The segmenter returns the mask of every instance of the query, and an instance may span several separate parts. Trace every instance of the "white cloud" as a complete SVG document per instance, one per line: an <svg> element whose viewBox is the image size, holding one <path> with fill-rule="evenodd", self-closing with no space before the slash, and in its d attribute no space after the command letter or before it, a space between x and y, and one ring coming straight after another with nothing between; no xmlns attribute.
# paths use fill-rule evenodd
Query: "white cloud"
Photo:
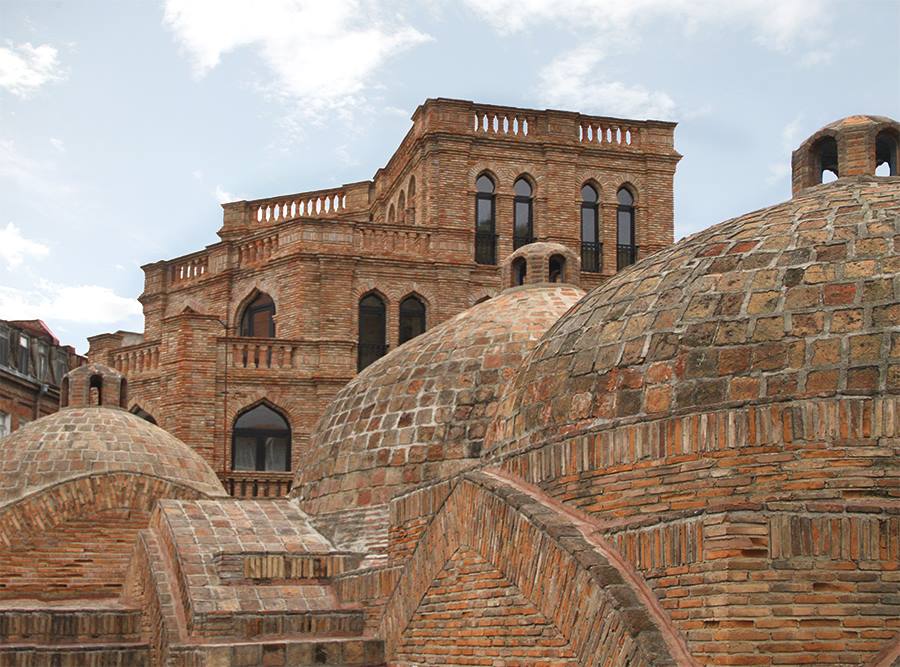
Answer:
<svg viewBox="0 0 900 667"><path fill-rule="evenodd" d="M57 138L51 137L49 141L52 147L59 152L65 152L66 149L63 141Z"/></svg>
<svg viewBox="0 0 900 667"><path fill-rule="evenodd" d="M303 116L315 118L328 111L350 112L364 102L366 90L373 86L373 74L391 56L430 39L397 16L386 16L369 0L257 0L253 2L222 2L218 0L166 0L164 21L193 60L196 74L202 76L218 65L225 55L241 48L250 48L259 55L271 72L271 80L259 86L268 94L296 102L295 109Z"/></svg>
<svg viewBox="0 0 900 667"><path fill-rule="evenodd" d="M781 181L790 176L792 172L792 168L789 156L796 147L799 142L800 134L803 120L802 115L797 115L781 129L781 146L783 154L788 156L786 160L770 163L768 166L769 173L766 179L767 184L772 185Z"/></svg>
<svg viewBox="0 0 900 667"><path fill-rule="evenodd" d="M0 47L0 88L4 88L18 97L25 98L46 83L63 78L59 65L57 49L47 44L40 45L36 47L29 43L14 45L9 42L7 47Z"/></svg>
<svg viewBox="0 0 900 667"><path fill-rule="evenodd" d="M142 314L141 304L137 300L119 296L110 288L94 285L63 285L41 280L31 289L20 289L0 286L0 319L29 319L36 318L97 325L119 323Z"/></svg>
<svg viewBox="0 0 900 667"><path fill-rule="evenodd" d="M19 151L14 141L0 138L0 181L6 180L19 189L30 195L39 197L48 200L55 200L71 197L78 189L68 183L62 181L57 174L57 166L55 162L50 160L35 160L25 155Z"/></svg>
<svg viewBox="0 0 900 667"><path fill-rule="evenodd" d="M10 221L5 228L0 228L0 258L5 264L7 269L11 270L21 265L24 260L30 258L38 259L46 256L49 252L49 248L43 244L29 239L23 236L20 229Z"/></svg>
<svg viewBox="0 0 900 667"><path fill-rule="evenodd" d="M242 200L244 197L232 194L232 193L224 189L221 185L217 185L215 189L215 197L217 202L221 204Z"/></svg>
<svg viewBox="0 0 900 667"><path fill-rule="evenodd" d="M603 52L595 47L580 47L564 53L539 71L538 96L547 106L568 110L575 109L581 111L640 118L668 119L672 117L676 104L666 92L652 91L638 85L629 85L616 81L605 80L598 67L603 58Z"/></svg>
<svg viewBox="0 0 900 667"><path fill-rule="evenodd" d="M594 39L620 36L634 41L636 27L655 19L662 19L677 24L688 33L707 25L729 25L749 30L755 40L771 48L783 51L791 50L795 44L815 41L823 35L828 21L830 0L730 0L726 3L719 0L576 0L519 0L513 10L507 0L465 0L470 9L502 33L510 33L551 23L558 23L591 30Z"/></svg>

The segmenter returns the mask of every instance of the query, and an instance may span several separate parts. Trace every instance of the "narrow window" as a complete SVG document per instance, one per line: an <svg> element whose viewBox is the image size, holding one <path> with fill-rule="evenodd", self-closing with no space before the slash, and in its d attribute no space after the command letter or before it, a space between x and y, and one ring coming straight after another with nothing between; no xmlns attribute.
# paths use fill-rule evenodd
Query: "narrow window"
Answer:
<svg viewBox="0 0 900 667"><path fill-rule="evenodd" d="M419 335L425 331L426 325L426 308L424 303L418 298L414 296L409 296L402 301L400 305L399 316L399 345Z"/></svg>
<svg viewBox="0 0 900 667"><path fill-rule="evenodd" d="M386 309L384 301L377 294L368 294L359 301L358 326L358 371L362 370L375 361L385 355L387 351L386 338Z"/></svg>
<svg viewBox="0 0 900 667"><path fill-rule="evenodd" d="M88 391L89 391L89 405L95 407L103 405L103 398L102 394L103 386L103 379L100 374L90 376Z"/></svg>
<svg viewBox="0 0 900 667"><path fill-rule="evenodd" d="M49 353L49 348L47 344L43 343L38 343L37 366L37 378L42 382L47 382L51 380L50 374Z"/></svg>
<svg viewBox="0 0 900 667"><path fill-rule="evenodd" d="M515 249L533 242L533 189L530 183L524 178L519 178L514 185L515 198L514 203L514 239L513 248Z"/></svg>
<svg viewBox="0 0 900 667"><path fill-rule="evenodd" d="M398 220L402 222L405 219L406 201L405 195L403 191L401 191L398 200Z"/></svg>
<svg viewBox="0 0 900 667"><path fill-rule="evenodd" d="M10 416L8 413L0 411L0 438L4 437L11 432L11 421Z"/></svg>
<svg viewBox="0 0 900 667"><path fill-rule="evenodd" d="M581 193L582 198L581 213L581 234L582 238L581 255L581 267L583 271L592 272L600 272L602 268L602 245L599 240L599 215L598 204L599 198L597 190L590 184L583 186Z"/></svg>
<svg viewBox="0 0 900 667"><path fill-rule="evenodd" d="M270 296L260 292L246 308L241 319L241 335L251 337L262 337L275 338L275 305Z"/></svg>
<svg viewBox="0 0 900 667"><path fill-rule="evenodd" d="M897 176L898 143L895 135L891 132L886 130L879 133L876 138L876 175L881 176Z"/></svg>
<svg viewBox="0 0 900 667"><path fill-rule="evenodd" d="M834 180L839 177L838 152L837 142L834 138L826 136L819 139L815 144L812 151L816 161L816 183L826 183Z"/></svg>
<svg viewBox="0 0 900 667"><path fill-rule="evenodd" d="M31 366L30 359L30 354L29 339L23 335L18 335L18 349L17 368L20 373L29 374Z"/></svg>
<svg viewBox="0 0 900 667"><path fill-rule="evenodd" d="M550 257L548 271L549 282L554 283L564 282L565 278L565 258L559 255L554 255Z"/></svg>
<svg viewBox="0 0 900 667"><path fill-rule="evenodd" d="M9 355L9 337L10 333L8 328L3 325L0 325L0 365L7 366L10 364Z"/></svg>
<svg viewBox="0 0 900 667"><path fill-rule="evenodd" d="M525 284L527 272L527 265L524 258L519 257L513 261L511 268L512 270L512 282L513 286L520 286Z"/></svg>
<svg viewBox="0 0 900 667"><path fill-rule="evenodd" d="M389 208L387 220L388 223L393 223L395 220L395 208L394 204L391 204Z"/></svg>
<svg viewBox="0 0 900 667"><path fill-rule="evenodd" d="M408 222L413 225L416 223L416 203L415 199L416 191L416 183L415 176L411 176L408 185Z"/></svg>
<svg viewBox="0 0 900 667"><path fill-rule="evenodd" d="M495 201L495 183L489 176L482 174L476 181L476 206L475 261L480 264L492 265L496 263Z"/></svg>
<svg viewBox="0 0 900 667"><path fill-rule="evenodd" d="M622 187L617 194L618 207L617 212L617 268L621 269L632 264L636 261L638 248L635 242L635 223L634 198L630 191Z"/></svg>
<svg viewBox="0 0 900 667"><path fill-rule="evenodd" d="M286 472L290 470L291 458L291 430L287 421L277 412L266 405L259 405L238 416L234 424L233 435L232 469L236 471L271 471Z"/></svg>

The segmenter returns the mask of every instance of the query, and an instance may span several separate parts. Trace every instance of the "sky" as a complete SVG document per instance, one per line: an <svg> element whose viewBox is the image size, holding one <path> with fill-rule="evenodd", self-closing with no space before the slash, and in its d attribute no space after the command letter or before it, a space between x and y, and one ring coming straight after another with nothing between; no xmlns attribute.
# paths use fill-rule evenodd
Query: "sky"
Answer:
<svg viewBox="0 0 900 667"><path fill-rule="evenodd" d="M284 0L0 0L0 319L42 318L64 342L87 351L87 336L120 329L141 331L142 265L194 251L215 242L222 215L220 202L312 190L368 179L385 164L409 128L411 113L428 97L447 97L532 108L564 109L591 114L677 121L676 148L683 156L676 179L676 239L722 220L790 198L790 151L822 125L858 112L900 118L900 0Z"/></svg>

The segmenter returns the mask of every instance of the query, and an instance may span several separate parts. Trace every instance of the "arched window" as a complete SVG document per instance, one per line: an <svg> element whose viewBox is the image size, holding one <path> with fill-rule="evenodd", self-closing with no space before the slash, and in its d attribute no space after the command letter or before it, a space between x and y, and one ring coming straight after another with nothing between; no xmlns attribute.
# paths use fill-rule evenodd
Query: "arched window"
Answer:
<svg viewBox="0 0 900 667"><path fill-rule="evenodd" d="M839 177L838 152L837 142L834 137L826 136L819 139L814 145L812 151L816 161L816 183L822 183L830 182Z"/></svg>
<svg viewBox="0 0 900 667"><path fill-rule="evenodd" d="M527 264L524 258L520 257L514 260L511 265L512 281L512 286L520 286L525 284L527 272Z"/></svg>
<svg viewBox="0 0 900 667"><path fill-rule="evenodd" d="M395 209L394 204L391 204L389 208L387 220L388 223L393 223L395 220Z"/></svg>
<svg viewBox="0 0 900 667"><path fill-rule="evenodd" d="M148 412L143 409L138 405L134 405L130 410L131 413L151 423L152 424L157 425L157 422L153 416Z"/></svg>
<svg viewBox="0 0 900 667"><path fill-rule="evenodd" d="M483 174L476 179L476 219L475 242L475 261L480 264L492 265L496 263L496 238L495 215L495 183L488 175Z"/></svg>
<svg viewBox="0 0 900 667"><path fill-rule="evenodd" d="M883 176L897 176L898 144L896 135L892 132L885 130L877 134L875 147L876 155L876 175Z"/></svg>
<svg viewBox="0 0 900 667"><path fill-rule="evenodd" d="M597 191L591 184L587 184L582 187L581 194L582 199L581 210L581 267L583 271L592 272L600 272L602 268L602 245L599 238L599 196Z"/></svg>
<svg viewBox="0 0 900 667"><path fill-rule="evenodd" d="M514 203L514 239L513 248L515 249L533 242L533 189L530 183L524 178L519 178L514 185L515 198Z"/></svg>
<svg viewBox="0 0 900 667"><path fill-rule="evenodd" d="M261 404L240 414L234 423L233 434L232 469L236 471L289 471L291 464L291 429L285 418L267 405Z"/></svg>
<svg viewBox="0 0 900 667"><path fill-rule="evenodd" d="M410 296L401 301L399 312L399 336L398 343L402 344L407 341L424 332L426 328L426 308L424 303L420 299L415 296Z"/></svg>
<svg viewBox="0 0 900 667"><path fill-rule="evenodd" d="M617 194L618 207L617 212L617 268L621 269L632 264L636 261L638 248L635 242L635 222L634 197L628 189L622 187Z"/></svg>
<svg viewBox="0 0 900 667"><path fill-rule="evenodd" d="M362 298L359 303L358 324L358 371L362 370L375 361L386 354L387 350L386 339L386 309L384 301L377 294L371 293Z"/></svg>
<svg viewBox="0 0 900 667"><path fill-rule="evenodd" d="M103 380L102 376L98 374L94 374L89 379L89 384L88 388L89 394L89 405L94 407L103 405Z"/></svg>
<svg viewBox="0 0 900 667"><path fill-rule="evenodd" d="M405 195L403 191L401 191L398 200L398 221L404 221L405 217L406 207L406 199Z"/></svg>
<svg viewBox="0 0 900 667"><path fill-rule="evenodd" d="M246 307L241 318L240 332L242 336L275 338L275 305L270 296L264 293L259 293Z"/></svg>
<svg viewBox="0 0 900 667"><path fill-rule="evenodd" d="M408 192L408 219L409 223L414 225L416 222L416 208L415 210L416 203L415 199L416 191L416 181L415 176L411 176L409 181L407 190Z"/></svg>
<svg viewBox="0 0 900 667"><path fill-rule="evenodd" d="M565 282L565 269L566 263L565 258L559 255L552 255L549 259L548 276L551 283Z"/></svg>

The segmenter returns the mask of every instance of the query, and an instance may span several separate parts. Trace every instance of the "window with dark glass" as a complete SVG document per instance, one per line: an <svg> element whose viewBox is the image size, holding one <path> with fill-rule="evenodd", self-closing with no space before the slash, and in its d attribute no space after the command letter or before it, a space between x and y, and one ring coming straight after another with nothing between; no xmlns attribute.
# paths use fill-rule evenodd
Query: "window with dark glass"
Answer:
<svg viewBox="0 0 900 667"><path fill-rule="evenodd" d="M44 343L38 343L37 366L37 377L42 382L50 381L49 368L49 347Z"/></svg>
<svg viewBox="0 0 900 667"><path fill-rule="evenodd" d="M404 299L400 304L399 319L399 343L401 344L419 335L425 331L426 325L426 308L424 303L418 298L413 295Z"/></svg>
<svg viewBox="0 0 900 667"><path fill-rule="evenodd" d="M635 242L635 223L634 198L630 191L622 187L617 194L618 205L617 210L617 268L621 269L632 264L636 261L638 248Z"/></svg>
<svg viewBox="0 0 900 667"><path fill-rule="evenodd" d="M602 246L599 235L599 198L597 190L592 186L588 184L583 186L581 193L582 198L581 211L581 267L583 271L592 272L600 272L602 268Z"/></svg>
<svg viewBox="0 0 900 667"><path fill-rule="evenodd" d="M881 131L876 138L876 175L883 176L897 176L898 144L896 135L889 131Z"/></svg>
<svg viewBox="0 0 900 667"><path fill-rule="evenodd" d="M358 371L362 370L375 361L385 355L387 351L386 336L386 309L384 301L377 294L368 294L360 300L358 318Z"/></svg>
<svg viewBox="0 0 900 667"><path fill-rule="evenodd" d="M515 196L514 201L514 241L513 245L515 249L533 242L533 189L530 183L524 178L520 178L515 182L514 187Z"/></svg>
<svg viewBox="0 0 900 667"><path fill-rule="evenodd" d="M513 286L519 286L524 285L527 273L527 265L525 259L520 257L514 260L511 267L512 271Z"/></svg>
<svg viewBox="0 0 900 667"><path fill-rule="evenodd" d="M269 295L260 292L246 308L242 317L240 330L242 336L275 338L275 304Z"/></svg>
<svg viewBox="0 0 900 667"><path fill-rule="evenodd" d="M476 181L476 224L475 261L480 264L486 264L491 265L496 263L495 195L495 183L489 176L482 174Z"/></svg>
<svg viewBox="0 0 900 667"><path fill-rule="evenodd" d="M10 354L9 341L9 337L10 333L8 328L0 324L0 365L9 365L10 361L9 358Z"/></svg>
<svg viewBox="0 0 900 667"><path fill-rule="evenodd" d="M290 470L291 456L291 431L288 422L277 412L266 405L258 405L240 415L234 423L233 434L232 469L236 471L272 471L285 472Z"/></svg>

